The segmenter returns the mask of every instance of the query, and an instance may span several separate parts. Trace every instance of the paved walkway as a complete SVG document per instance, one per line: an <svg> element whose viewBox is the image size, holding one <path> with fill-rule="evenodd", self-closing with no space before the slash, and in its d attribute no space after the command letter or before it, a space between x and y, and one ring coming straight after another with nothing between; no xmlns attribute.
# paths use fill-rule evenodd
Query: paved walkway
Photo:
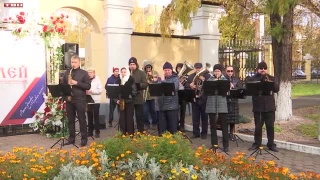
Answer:
<svg viewBox="0 0 320 180"><path fill-rule="evenodd" d="M273 160L280 166L288 167L293 173L298 173L302 171L312 171L320 174L320 155L316 155L282 149L281 148L279 153L273 153L280 159L278 160L269 154L263 152L262 155L258 155L257 161L262 160ZM11 151L12 147L19 146L37 146L41 147L50 148L58 139L50 139L38 134L30 134L28 135L20 135L14 136L0 137L0 151ZM313 97L303 97L293 100L293 108L297 108L320 105L320 96L315 96ZM233 155L238 151L245 152L248 156L252 153L247 150L251 146L251 142L244 142L238 141L239 147L237 147L235 142L230 142L230 154ZM101 131L101 137L98 139L89 139L89 142L96 141L100 141L113 136L116 132L116 128L108 128ZM209 135L207 140L199 139L193 140L193 146L198 147L196 146L205 145L206 147L210 147L210 138ZM251 115L251 103L241 103L241 113ZM63 149L68 149L75 148L70 145L68 146L64 146ZM189 136L193 135L189 132L185 133ZM191 122L190 121L190 116L189 116L187 121ZM81 143L78 139L76 143ZM59 148L58 144L55 148Z"/></svg>

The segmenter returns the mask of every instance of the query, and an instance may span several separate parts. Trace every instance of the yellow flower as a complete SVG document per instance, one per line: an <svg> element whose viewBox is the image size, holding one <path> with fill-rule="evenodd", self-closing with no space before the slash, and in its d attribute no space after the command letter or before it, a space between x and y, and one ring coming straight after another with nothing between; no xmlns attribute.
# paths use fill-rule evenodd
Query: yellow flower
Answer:
<svg viewBox="0 0 320 180"><path fill-rule="evenodd" d="M161 163L166 163L168 161L166 160L160 160Z"/></svg>
<svg viewBox="0 0 320 180"><path fill-rule="evenodd" d="M191 177L191 179L195 179L194 180L198 178L199 177L195 174L192 174Z"/></svg>
<svg viewBox="0 0 320 180"><path fill-rule="evenodd" d="M124 154L119 155L122 157L123 157L126 155Z"/></svg>
<svg viewBox="0 0 320 180"><path fill-rule="evenodd" d="M194 168L195 170L199 170L199 167L198 166L194 166Z"/></svg>
<svg viewBox="0 0 320 180"><path fill-rule="evenodd" d="M131 154L131 151L127 150L126 153L127 154Z"/></svg>
<svg viewBox="0 0 320 180"><path fill-rule="evenodd" d="M172 169L171 172L173 174L175 174L177 172L176 169Z"/></svg>
<svg viewBox="0 0 320 180"><path fill-rule="evenodd" d="M104 175L105 177L109 177L110 175L109 171L108 173L107 171Z"/></svg>
<svg viewBox="0 0 320 180"><path fill-rule="evenodd" d="M268 164L272 166L276 165L275 164L275 162L273 161L268 161Z"/></svg>

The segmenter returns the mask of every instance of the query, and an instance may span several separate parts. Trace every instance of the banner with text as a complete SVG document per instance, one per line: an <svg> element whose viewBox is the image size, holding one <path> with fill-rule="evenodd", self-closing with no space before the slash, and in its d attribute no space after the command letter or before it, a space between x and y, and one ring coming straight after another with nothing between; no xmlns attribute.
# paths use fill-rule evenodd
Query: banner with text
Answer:
<svg viewBox="0 0 320 180"><path fill-rule="evenodd" d="M44 100L43 95L46 91L46 71L45 48L43 43L37 41L32 37L27 36L21 39L18 39L10 33L12 31L0 31L0 47L1 51L0 56L0 111L0 126L10 125L25 124L33 122L33 113L44 107Z"/></svg>

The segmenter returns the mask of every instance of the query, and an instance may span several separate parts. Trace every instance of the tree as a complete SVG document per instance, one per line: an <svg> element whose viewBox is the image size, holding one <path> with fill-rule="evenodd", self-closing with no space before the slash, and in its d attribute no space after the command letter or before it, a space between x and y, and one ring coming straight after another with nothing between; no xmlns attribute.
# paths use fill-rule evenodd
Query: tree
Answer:
<svg viewBox="0 0 320 180"><path fill-rule="evenodd" d="M259 0L255 1L251 0L241 0L240 4L243 8L264 13L269 16L270 28L271 26L270 33L272 37L272 41L273 59L275 74L277 81L280 85L280 91L277 97L277 105L278 109L277 114L277 120L289 120L292 115L291 86L291 71L292 55L293 33L293 21L295 8L299 3L313 12L318 15L320 14L320 2L317 0ZM191 21L189 15L192 13L196 13L198 8L199 2L198 0L173 0L164 10L161 17L162 20L160 24L162 34L166 35L170 34L168 27L172 22L180 21L185 29L189 28L191 25ZM207 0L211 2L225 4L237 2L233 0ZM240 13L238 17L242 16Z"/></svg>

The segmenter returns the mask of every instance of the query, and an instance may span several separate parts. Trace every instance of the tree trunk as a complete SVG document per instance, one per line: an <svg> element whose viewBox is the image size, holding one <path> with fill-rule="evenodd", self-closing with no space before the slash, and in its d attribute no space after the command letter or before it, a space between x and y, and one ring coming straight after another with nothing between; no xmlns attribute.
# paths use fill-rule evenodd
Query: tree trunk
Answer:
<svg viewBox="0 0 320 180"><path fill-rule="evenodd" d="M276 120L281 121L285 120L289 120L292 116L292 106L291 93L292 59L292 49L293 27L293 19L294 7L291 7L288 11L283 17L281 22L281 17L278 13L274 13L270 15L270 20L271 28L275 28L277 23L282 23L283 33L281 34L281 38L279 41L279 37L273 37L272 40L273 59L274 67L274 72L276 80L280 86L280 90L276 98L276 104L277 108L276 115Z"/></svg>

